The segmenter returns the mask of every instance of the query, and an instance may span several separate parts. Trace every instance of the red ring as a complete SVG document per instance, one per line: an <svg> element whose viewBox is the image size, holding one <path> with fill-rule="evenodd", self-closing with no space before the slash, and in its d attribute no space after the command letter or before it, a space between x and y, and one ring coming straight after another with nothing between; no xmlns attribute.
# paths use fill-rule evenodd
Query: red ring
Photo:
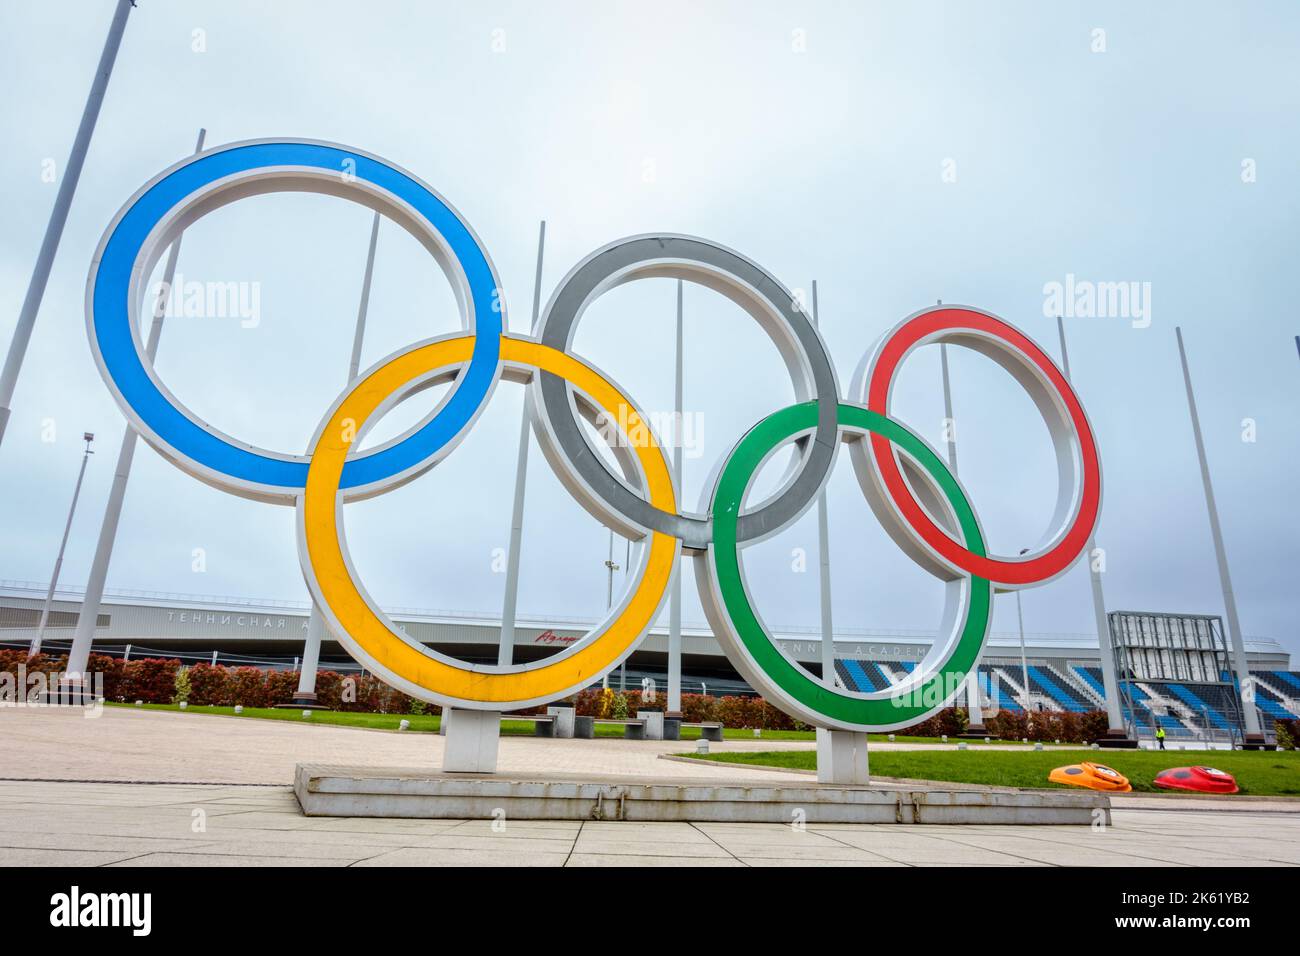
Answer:
<svg viewBox="0 0 1300 956"><path fill-rule="evenodd" d="M922 338L947 329L972 329L999 338L1021 350L1046 376L1063 400L1079 440L1083 469L1083 484L1079 509L1070 528L1053 549L1030 560L1010 561L976 556L938 527L915 500L902 476L889 441L873 433L869 438L873 458L892 500L913 530L949 563L969 573L1000 584L1027 585L1050 579L1068 567L1083 551L1094 528L1099 510L1101 480L1096 442L1081 405L1071 386L1049 357L1034 342L1009 325L989 315L961 308L940 308L922 314L900 327L880 350L869 381L868 408L887 416L889 389L896 369L910 348Z"/></svg>

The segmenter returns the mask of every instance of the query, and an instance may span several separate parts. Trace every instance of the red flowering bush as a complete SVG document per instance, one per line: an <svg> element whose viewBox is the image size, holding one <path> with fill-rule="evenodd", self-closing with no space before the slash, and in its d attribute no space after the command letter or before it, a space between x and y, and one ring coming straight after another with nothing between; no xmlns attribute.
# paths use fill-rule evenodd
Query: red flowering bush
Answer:
<svg viewBox="0 0 1300 956"><path fill-rule="evenodd" d="M985 720L985 724L992 736L1009 740L1056 741L1075 743L1090 743L1105 735L1108 728L1108 719L1105 711L1073 712L1036 712L1028 715L1023 711L1002 710Z"/></svg>
<svg viewBox="0 0 1300 956"><path fill-rule="evenodd" d="M189 692L186 701L192 706L218 705L223 706L231 705L227 674L228 668L201 663L189 667Z"/></svg>

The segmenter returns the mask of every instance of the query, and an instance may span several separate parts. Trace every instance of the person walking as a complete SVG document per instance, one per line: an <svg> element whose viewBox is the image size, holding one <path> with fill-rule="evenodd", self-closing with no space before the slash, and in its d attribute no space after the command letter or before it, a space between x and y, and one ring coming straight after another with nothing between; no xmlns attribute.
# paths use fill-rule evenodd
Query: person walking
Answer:
<svg viewBox="0 0 1300 956"><path fill-rule="evenodd" d="M1156 730L1156 739L1160 750L1165 750L1165 738L1166 734L1164 729L1162 726L1158 726Z"/></svg>

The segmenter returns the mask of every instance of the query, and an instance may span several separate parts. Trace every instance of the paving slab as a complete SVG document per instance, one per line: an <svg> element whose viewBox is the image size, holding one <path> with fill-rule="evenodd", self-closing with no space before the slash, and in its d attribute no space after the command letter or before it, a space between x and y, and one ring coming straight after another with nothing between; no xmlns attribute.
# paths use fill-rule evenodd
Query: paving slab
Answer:
<svg viewBox="0 0 1300 956"><path fill-rule="evenodd" d="M952 865L1045 866L1082 862L1123 867L1185 865L1295 866L1300 863L1300 803L1283 800L1228 802L1170 799L1114 799L1110 826L944 825L767 822L526 821L507 815L499 833L490 819L418 819L303 816L291 787L293 768L300 760L364 756L368 766L436 766L442 741L436 737L275 722L110 709L98 721L61 711L0 709L0 774L38 779L0 781L0 866L519 866L948 866ZM502 740L503 766L573 775L650 776L670 784L736 782L729 766L659 760L681 743L610 740L580 741L508 738ZM749 787L785 780L808 786L810 778L774 770L745 773ZM760 740L715 744L713 749L784 749L810 746Z"/></svg>

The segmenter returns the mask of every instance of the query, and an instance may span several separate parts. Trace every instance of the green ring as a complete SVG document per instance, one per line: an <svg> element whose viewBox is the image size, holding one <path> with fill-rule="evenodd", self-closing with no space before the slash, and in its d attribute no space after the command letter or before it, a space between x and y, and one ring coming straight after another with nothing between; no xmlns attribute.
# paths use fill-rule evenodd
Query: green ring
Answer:
<svg viewBox="0 0 1300 956"><path fill-rule="evenodd" d="M736 537L737 518L747 489L770 452L793 436L817 425L817 401L789 406L765 418L739 442L724 466L713 495L712 509L714 536L708 554L727 617L748 658L771 685L759 690L798 705L819 722L852 729L890 729L918 722L942 708L952 696L946 686L951 675L964 679L975 665L987 633L991 603L991 585L987 579L970 575L961 634L945 659L921 682L904 681L905 694L874 698L845 693L826 686L784 655L775 645L755 613L744 586ZM840 427L878 433L902 449L932 477L953 508L967 548L980 558L987 553L973 509L947 465L921 439L897 422L861 406L840 403L837 417Z"/></svg>

